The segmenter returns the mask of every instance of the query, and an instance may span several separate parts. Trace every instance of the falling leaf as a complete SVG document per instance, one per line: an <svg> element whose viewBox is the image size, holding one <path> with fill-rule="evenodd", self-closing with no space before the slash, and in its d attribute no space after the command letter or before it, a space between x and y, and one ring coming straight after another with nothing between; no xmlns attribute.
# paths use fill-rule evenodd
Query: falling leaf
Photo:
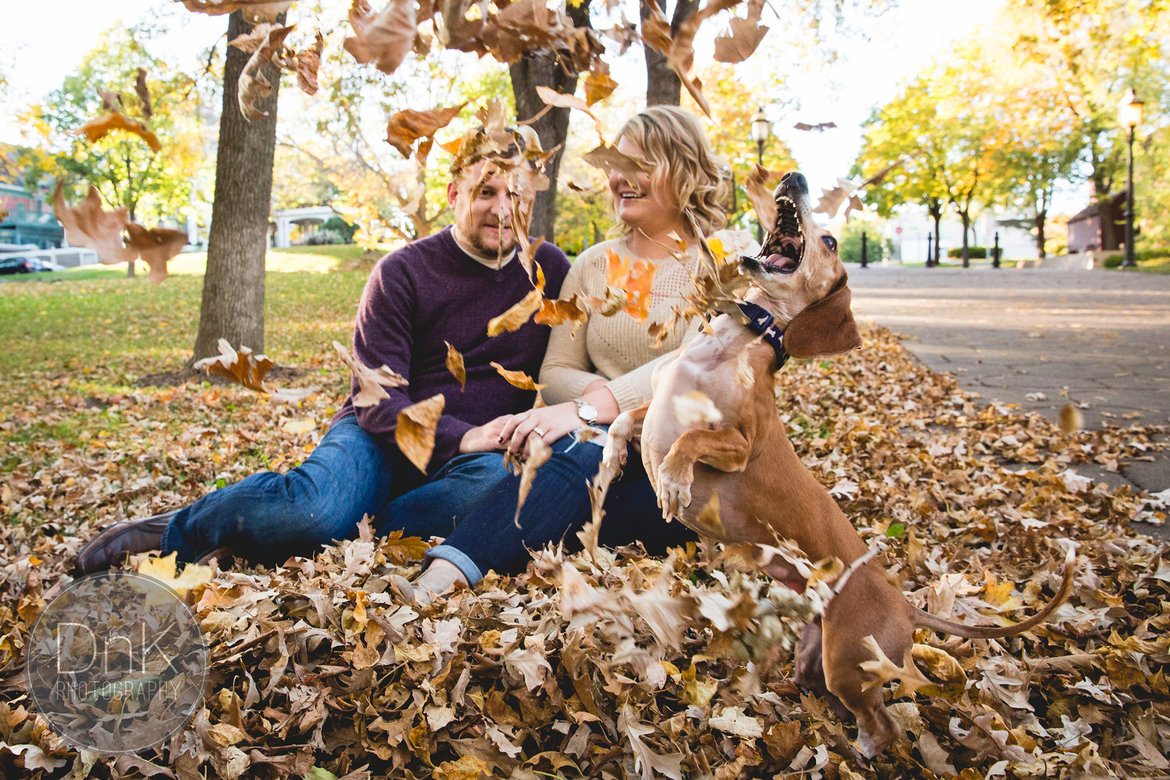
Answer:
<svg viewBox="0 0 1170 780"><path fill-rule="evenodd" d="M186 231L160 227L148 229L136 223L130 223L125 227L128 234L127 246L148 263L150 269L149 280L158 284L167 277L167 267L169 259L180 253L189 240Z"/></svg>
<svg viewBox="0 0 1170 780"><path fill-rule="evenodd" d="M239 10L246 20L253 21L261 19L273 21L293 4L293 0L180 0L188 10L211 15L219 15Z"/></svg>
<svg viewBox="0 0 1170 780"><path fill-rule="evenodd" d="M91 186L81 204L66 208L62 193L63 182L59 181L54 194L54 213L64 228L66 239L73 245L86 247L95 251L103 263L110 264L130 261L136 257L136 253L125 246L122 234L128 222L127 209L120 207L107 212L102 209L101 197L96 187Z"/></svg>
<svg viewBox="0 0 1170 780"><path fill-rule="evenodd" d="M205 358L195 362L192 367L197 370L202 370L225 377L247 388L263 392L268 391L264 384L264 378L270 369L276 364L263 354L254 355L249 347L241 345L238 353L225 338L220 338L217 343L220 353L216 356Z"/></svg>
<svg viewBox="0 0 1170 780"><path fill-rule="evenodd" d="M261 71L268 64L278 65L284 45L284 40L294 27L289 26L274 26L268 29L264 41L260 43L240 73L238 84L238 104L243 115L249 120L256 121L268 116L267 112L262 111L257 107L260 101L272 94L273 88L267 77Z"/></svg>
<svg viewBox="0 0 1170 780"><path fill-rule="evenodd" d="M374 63L378 70L386 74L391 74L395 72L411 49L416 35L416 0L391 0L381 12L375 13L366 0L353 0L349 13L349 19L354 31L354 36L345 38L343 46L359 64Z"/></svg>
<svg viewBox="0 0 1170 780"><path fill-rule="evenodd" d="M466 373L464 361L462 354L452 345L449 342L443 341L447 348L446 365L447 369L460 383L461 389L465 389L466 385Z"/></svg>
<svg viewBox="0 0 1170 780"><path fill-rule="evenodd" d="M728 63L738 63L744 61L754 53L767 33L769 28L747 19L736 17L730 20L730 35L717 37L715 41L714 58L718 61Z"/></svg>
<svg viewBox="0 0 1170 780"><path fill-rule="evenodd" d="M287 433L294 435L305 433L316 430L317 425L316 421L311 418L298 418L286 421L281 427Z"/></svg>
<svg viewBox="0 0 1170 780"><path fill-rule="evenodd" d="M1067 435L1071 435L1084 428L1084 419L1083 415L1077 407L1071 403L1066 403L1060 410L1059 414L1060 428Z"/></svg>
<svg viewBox="0 0 1170 780"><path fill-rule="evenodd" d="M353 404L357 407L373 406L389 396L383 387L401 387L409 384L406 379L384 365L378 369L372 369L365 365L347 349L334 340L332 345L344 361L359 385L359 392L353 396Z"/></svg>
<svg viewBox="0 0 1170 780"><path fill-rule="evenodd" d="M835 128L838 126L833 122L825 122L814 124L809 124L801 122L798 122L793 125L794 129L801 131L822 132L826 130Z"/></svg>
<svg viewBox="0 0 1170 780"><path fill-rule="evenodd" d="M713 425L719 423L722 419L722 414L710 397L698 390L695 390L673 397L675 419L684 426Z"/></svg>
<svg viewBox="0 0 1170 780"><path fill-rule="evenodd" d="M399 449L421 472L425 473L433 452L435 441L435 430L444 409L445 399L441 393L405 408L398 413L395 440Z"/></svg>
<svg viewBox="0 0 1170 780"><path fill-rule="evenodd" d="M394 113L387 122L387 141L406 158L410 158L414 142L420 138L433 138L435 132L449 124L462 110L466 103L445 108L422 111L407 109Z"/></svg>
<svg viewBox="0 0 1170 780"><path fill-rule="evenodd" d="M552 454L551 448L545 443L541 437L531 433L526 440L525 455L520 474L520 482L518 490L518 501L514 517L514 524L519 528L520 511L530 492L537 470L547 462Z"/></svg>
<svg viewBox="0 0 1170 780"><path fill-rule="evenodd" d="M588 321L589 312L595 310L598 299L573 294L569 299L543 299L540 310L534 316L534 322L538 324L557 325L566 322L573 322L575 327L582 325Z"/></svg>
<svg viewBox="0 0 1170 780"><path fill-rule="evenodd" d="M695 523L706 535L717 539L725 537L725 531L720 512L720 500L717 491L712 491L710 498L695 518Z"/></svg>
<svg viewBox="0 0 1170 780"><path fill-rule="evenodd" d="M145 120L150 120L153 115L153 111L151 97L146 81L147 72L144 68L138 67L135 85L135 90L140 102L142 114Z"/></svg>
<svg viewBox="0 0 1170 780"><path fill-rule="evenodd" d="M119 112L114 111L88 121L75 131L78 135L84 135L89 142L96 142L111 132L120 130L132 133L143 139L151 150L157 153L162 148L157 136L140 121L131 119Z"/></svg>
<svg viewBox="0 0 1170 780"><path fill-rule="evenodd" d="M632 187L637 188L640 173L646 170L646 164L619 151L603 142L599 145L582 156L584 162L603 171L608 175L615 170L622 175Z"/></svg>
<svg viewBox="0 0 1170 780"><path fill-rule="evenodd" d="M298 87L307 94L314 95L319 90L318 79L318 73L324 45L324 39L321 33L317 32L313 46L297 53L295 57L295 70L297 75Z"/></svg>
<svg viewBox="0 0 1170 780"><path fill-rule="evenodd" d="M755 164L745 183L745 190L755 212L757 220L764 233L770 233L775 227L778 210L773 192L772 182L776 178L769 170L761 165Z"/></svg>
<svg viewBox="0 0 1170 780"><path fill-rule="evenodd" d="M542 309L542 289L538 287L532 290L520 301L502 314L490 319L486 332L489 337L494 337L504 332L516 331L531 319L533 314Z"/></svg>
<svg viewBox="0 0 1170 780"><path fill-rule="evenodd" d="M598 102L607 98L614 92L618 85L612 78L607 68L603 70L595 70L587 73L584 81L585 101L588 106L592 106Z"/></svg>
<svg viewBox="0 0 1170 780"><path fill-rule="evenodd" d="M589 105L586 101L571 95L562 94L546 86L538 85L534 88L540 98L546 105L551 106L579 110L591 118L602 144L604 144L604 133L600 119L590 110Z"/></svg>
<svg viewBox="0 0 1170 780"><path fill-rule="evenodd" d="M656 263L648 260L634 260L620 256L611 249L607 249L607 288L620 296L624 303L621 308L637 322L643 322L648 316L651 299L651 289L658 267Z"/></svg>
<svg viewBox="0 0 1170 780"><path fill-rule="evenodd" d="M502 377L510 384L519 389L536 391L544 388L546 385L536 383L529 375L521 371L514 371L506 369L500 364L496 362L489 363L497 372Z"/></svg>

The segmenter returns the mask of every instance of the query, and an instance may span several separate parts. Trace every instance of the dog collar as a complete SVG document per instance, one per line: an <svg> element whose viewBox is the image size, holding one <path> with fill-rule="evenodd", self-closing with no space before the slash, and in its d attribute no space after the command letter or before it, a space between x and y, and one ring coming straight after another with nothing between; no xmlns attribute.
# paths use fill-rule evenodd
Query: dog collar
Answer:
<svg viewBox="0 0 1170 780"><path fill-rule="evenodd" d="M776 327L773 315L757 304L746 302L736 302L741 313L747 318L747 325L762 335L764 339L775 351L777 358L777 369L784 365L789 356L783 344L783 331Z"/></svg>

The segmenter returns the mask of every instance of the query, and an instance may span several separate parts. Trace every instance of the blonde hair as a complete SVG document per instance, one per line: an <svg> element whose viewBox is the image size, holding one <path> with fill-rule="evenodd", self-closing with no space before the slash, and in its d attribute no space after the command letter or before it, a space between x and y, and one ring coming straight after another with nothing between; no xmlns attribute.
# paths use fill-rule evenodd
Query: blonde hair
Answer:
<svg viewBox="0 0 1170 780"><path fill-rule="evenodd" d="M688 209L702 234L707 235L726 226L727 216L722 204L726 198L726 182L721 173L725 161L717 157L704 130L694 115L677 106L659 105L650 107L628 119L617 135L615 143L625 136L637 145L650 169L651 186L654 192L671 194L681 210ZM629 235L633 229L619 220L611 232L617 235ZM611 212L616 215L616 203L611 200Z"/></svg>
<svg viewBox="0 0 1170 780"><path fill-rule="evenodd" d="M452 178L457 178L466 170L481 160L489 158L510 158L518 155L523 156L528 149L539 150L540 146L536 132L530 126L508 127L504 131L512 136L510 143L505 145L492 138L481 124L464 133L460 138L458 150L453 156L449 169Z"/></svg>

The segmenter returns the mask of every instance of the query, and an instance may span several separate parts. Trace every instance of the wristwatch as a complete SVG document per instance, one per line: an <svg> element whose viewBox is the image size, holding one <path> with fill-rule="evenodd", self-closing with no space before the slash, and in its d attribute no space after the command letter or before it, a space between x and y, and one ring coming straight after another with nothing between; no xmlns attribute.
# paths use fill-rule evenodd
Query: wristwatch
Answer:
<svg viewBox="0 0 1170 780"><path fill-rule="evenodd" d="M577 413L579 418L587 425L591 425L595 424L598 414L598 409L588 402L581 399L574 399L577 406Z"/></svg>

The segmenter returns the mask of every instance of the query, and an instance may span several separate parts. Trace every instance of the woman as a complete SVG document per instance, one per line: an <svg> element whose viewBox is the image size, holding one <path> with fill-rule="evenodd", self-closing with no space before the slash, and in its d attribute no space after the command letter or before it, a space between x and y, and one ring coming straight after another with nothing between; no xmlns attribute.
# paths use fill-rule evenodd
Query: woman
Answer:
<svg viewBox="0 0 1170 780"><path fill-rule="evenodd" d="M702 261L692 223L709 238L726 224L722 198L721 166L696 118L678 107L656 105L630 119L619 132L616 148L644 166L634 183L615 170L608 178L613 210L619 221L616 237L582 252L562 285L561 299L577 294L605 298L609 252L630 262L647 261L655 266L648 318L640 323L624 311L609 317L595 312L575 334L573 324L554 326L540 374L546 406L508 417L500 435L500 448L521 454L529 436L537 436L552 447L553 455L539 470L517 519L518 477L505 478L455 528L442 544L427 551L432 562L415 583L422 592L439 593L459 581L473 585L490 569L512 574L524 569L531 550L572 535L591 515L588 483L596 475L605 438L580 441L573 433L586 426L603 426L649 399L654 366L698 330L681 320L660 346L654 346L648 328L651 323L669 321L672 308L683 304L694 289L693 277ZM653 489L635 457L609 493L600 539L603 544L621 544L637 540L654 551L695 537L679 523L663 523ZM381 530L401 529L408 535L431 533L433 529L421 494L407 494L390 505L390 523ZM719 236L727 247L748 247L751 238L725 232ZM688 245L681 257L677 237Z"/></svg>

